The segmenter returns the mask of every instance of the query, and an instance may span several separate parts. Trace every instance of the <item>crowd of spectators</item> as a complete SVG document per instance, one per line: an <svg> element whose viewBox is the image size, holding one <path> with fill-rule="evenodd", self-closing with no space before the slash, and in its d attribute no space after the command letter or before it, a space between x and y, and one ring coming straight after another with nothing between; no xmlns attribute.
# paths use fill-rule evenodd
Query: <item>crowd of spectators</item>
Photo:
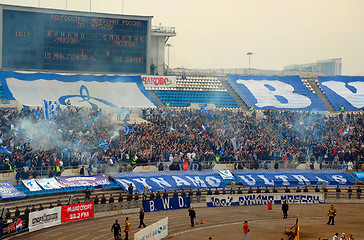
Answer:
<svg viewBox="0 0 364 240"><path fill-rule="evenodd" d="M0 153L0 170L18 170L23 179L31 175L36 178L37 172L33 169L83 165L99 167L121 163L133 164L166 162L170 163L227 161L239 163L239 167L258 168L267 166L265 161L277 160L284 163L293 162L326 162L340 164L344 161L354 163L353 168L361 168L364 158L364 129L362 112L346 114L329 117L321 113L302 111L290 111L266 110L261 114L229 110L204 111L189 109L142 109L144 118L148 121L140 123L132 123L120 120L116 121L116 114L107 113L99 109L84 109L73 107L69 109L62 109L59 115L49 121L42 118L42 109L23 108L20 112L14 109L0 109L0 134L3 150L8 149L12 153ZM107 146L100 147L100 141L105 141Z"/></svg>

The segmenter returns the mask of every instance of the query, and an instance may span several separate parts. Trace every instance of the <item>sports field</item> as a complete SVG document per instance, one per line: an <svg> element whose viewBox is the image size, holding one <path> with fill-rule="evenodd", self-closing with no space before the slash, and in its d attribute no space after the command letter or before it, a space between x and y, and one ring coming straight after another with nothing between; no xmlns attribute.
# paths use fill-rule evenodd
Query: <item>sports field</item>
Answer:
<svg viewBox="0 0 364 240"><path fill-rule="evenodd" d="M287 239L284 234L284 229L293 225L298 213L300 218L300 239L305 240L318 239L319 237L331 239L334 233L340 233L344 232L348 235L350 233L357 239L364 239L364 204L336 204L337 216L335 220L335 225L327 225L327 211L330 205L328 204L319 204L315 205L289 205L288 219L282 219L282 213L279 205L273 205L273 210L267 210L267 205L222 207L212 208L196 208L197 220L203 220L208 224L196 225L193 229L190 225L187 209L154 212L145 214L145 222L147 225L165 217L169 216L169 239L177 240L196 239L208 239L210 236L214 239L243 239L241 226L244 220L248 221L250 228L248 239L262 239L273 240L282 238ZM12 239L25 240L39 240L43 239L62 240L80 240L113 239L113 235L110 230L111 226L116 219L120 220L122 228L126 216L131 220L131 236L140 229L137 228L139 223L138 214L134 213L129 215L120 215L89 220L67 224L19 236Z"/></svg>

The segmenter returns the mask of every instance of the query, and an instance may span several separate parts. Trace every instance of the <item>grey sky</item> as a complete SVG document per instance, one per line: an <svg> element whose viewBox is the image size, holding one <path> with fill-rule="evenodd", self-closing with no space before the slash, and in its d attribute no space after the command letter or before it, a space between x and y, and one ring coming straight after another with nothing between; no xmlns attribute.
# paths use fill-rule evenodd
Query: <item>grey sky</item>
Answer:
<svg viewBox="0 0 364 240"><path fill-rule="evenodd" d="M248 67L247 51L253 51L252 67L263 69L274 69L281 70L284 65L314 62L318 60L341 57L343 62L343 75L364 75L364 1L360 0L225 0L124 0L122 5L122 0L92 0L92 12L121 13L124 4L124 14L154 16L152 25L159 25L176 27L177 36L168 42L174 46L170 48L170 67L205 68L235 68ZM68 10L78 10L89 11L89 0L67 0ZM66 0L40 0L41 7L65 9ZM39 0L0 0L0 3L7 4L33 6L39 6Z"/></svg>

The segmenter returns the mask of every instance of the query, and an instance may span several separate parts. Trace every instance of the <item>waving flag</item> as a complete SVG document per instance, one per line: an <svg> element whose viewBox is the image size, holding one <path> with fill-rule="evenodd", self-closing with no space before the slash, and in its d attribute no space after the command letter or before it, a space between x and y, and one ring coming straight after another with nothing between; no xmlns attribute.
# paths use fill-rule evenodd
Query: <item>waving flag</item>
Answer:
<svg viewBox="0 0 364 240"><path fill-rule="evenodd" d="M28 136L26 136L28 142L30 142L32 139Z"/></svg>
<svg viewBox="0 0 364 240"><path fill-rule="evenodd" d="M207 104L203 105L205 106L201 106L201 112L202 114L206 114L208 110L207 109Z"/></svg>
<svg viewBox="0 0 364 240"><path fill-rule="evenodd" d="M32 112L35 114L38 119L39 119L43 117L42 114L37 111L38 110L33 109Z"/></svg>
<svg viewBox="0 0 364 240"><path fill-rule="evenodd" d="M107 149L109 146L109 144L103 140L99 143L99 147L102 148Z"/></svg>
<svg viewBox="0 0 364 240"><path fill-rule="evenodd" d="M57 101L48 101L43 99L42 101L43 103L44 117L48 120L56 116L60 116L60 103Z"/></svg>
<svg viewBox="0 0 364 240"><path fill-rule="evenodd" d="M210 127L210 125L204 125L206 126L202 125L202 129L200 133L197 135L201 135L204 131Z"/></svg>
<svg viewBox="0 0 364 240"><path fill-rule="evenodd" d="M130 127L126 126L124 126L124 129L126 134L130 134L134 132L133 131Z"/></svg>
<svg viewBox="0 0 364 240"><path fill-rule="evenodd" d="M172 126L171 124L171 128L170 126L169 131L175 131L175 130Z"/></svg>
<svg viewBox="0 0 364 240"><path fill-rule="evenodd" d="M12 153L12 152L2 146L0 146L0 152L5 153L11 155Z"/></svg>

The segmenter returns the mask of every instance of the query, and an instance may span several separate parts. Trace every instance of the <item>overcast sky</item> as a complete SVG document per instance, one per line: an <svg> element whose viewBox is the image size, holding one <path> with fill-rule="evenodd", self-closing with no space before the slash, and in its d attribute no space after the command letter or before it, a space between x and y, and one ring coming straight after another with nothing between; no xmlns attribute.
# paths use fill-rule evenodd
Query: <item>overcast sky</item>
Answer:
<svg viewBox="0 0 364 240"><path fill-rule="evenodd" d="M342 57L342 74L347 75L364 75L364 1L360 0L229 0L222 1L210 0L91 0L92 12L100 12L121 14L154 16L153 25L160 24L176 28L177 35L168 42L174 46L170 48L170 67L203 68L235 68L248 67L248 59L247 52L253 52L251 64L253 68L282 70L284 65L315 62L319 60ZM72 10L90 11L90 0L0 0L0 3L7 4L29 6L64 9Z"/></svg>

